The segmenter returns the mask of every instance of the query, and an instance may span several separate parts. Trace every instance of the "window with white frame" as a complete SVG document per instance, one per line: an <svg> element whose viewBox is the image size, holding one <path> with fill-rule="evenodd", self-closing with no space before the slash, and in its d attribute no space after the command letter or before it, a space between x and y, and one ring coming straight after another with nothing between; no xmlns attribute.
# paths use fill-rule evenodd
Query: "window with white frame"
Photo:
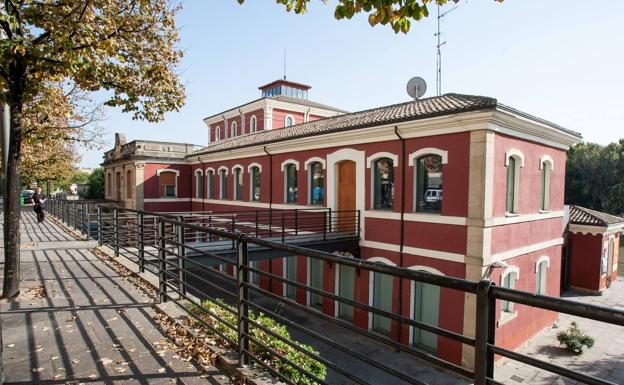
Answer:
<svg viewBox="0 0 624 385"><path fill-rule="evenodd" d="M285 185L286 203L296 203L298 198L297 168L297 166L292 163L285 166Z"/></svg>
<svg viewBox="0 0 624 385"><path fill-rule="evenodd" d="M208 198L210 199L214 199L214 172L213 170L209 170L206 172L207 186Z"/></svg>
<svg viewBox="0 0 624 385"><path fill-rule="evenodd" d="M416 159L414 163L416 185L415 190L416 197L415 200L415 211L419 212L436 213L440 213L441 211L443 196L443 173L442 166L443 160L441 156L436 154L427 154Z"/></svg>
<svg viewBox="0 0 624 385"><path fill-rule="evenodd" d="M256 115L252 116L251 115L250 122L250 133L253 133L257 131L257 120L255 116Z"/></svg>
<svg viewBox="0 0 624 385"><path fill-rule="evenodd" d="M374 161L372 169L373 177L373 209L391 210L393 208L394 198L394 162L392 159L384 157Z"/></svg>
<svg viewBox="0 0 624 385"><path fill-rule="evenodd" d="M177 193L177 174L172 171L164 171L159 173L158 178L159 176L159 185L160 197L176 197Z"/></svg>
<svg viewBox="0 0 624 385"><path fill-rule="evenodd" d="M250 197L251 201L260 201L260 176L261 178L260 169L258 166L252 166L250 170L250 187L251 185L250 193Z"/></svg>
<svg viewBox="0 0 624 385"><path fill-rule="evenodd" d="M242 200L242 194L243 196L242 189L243 191L242 180L242 168L238 167L233 170L233 174L234 178L233 177L234 189L234 200Z"/></svg>
<svg viewBox="0 0 624 385"><path fill-rule="evenodd" d="M237 127L237 123L233 121L231 124L230 137L236 137L238 134Z"/></svg>
<svg viewBox="0 0 624 385"><path fill-rule="evenodd" d="M508 268L501 277L501 286L506 288L515 289L517 280L519 275L519 272L517 268ZM510 301L503 300L502 302L501 300L502 308L503 315L511 313L514 313L514 303Z"/></svg>
<svg viewBox="0 0 624 385"><path fill-rule="evenodd" d="M309 164L309 201L311 205L322 205L324 201L324 175L323 164L320 162L313 162Z"/></svg>
<svg viewBox="0 0 624 385"><path fill-rule="evenodd" d="M221 169L220 171L219 169L220 183L220 199L227 199L227 170L225 169Z"/></svg>
<svg viewBox="0 0 624 385"><path fill-rule="evenodd" d="M519 209L520 169L521 169L523 160L517 153L512 155L508 155L506 161L507 170L506 177L506 212L508 213L517 214Z"/></svg>
<svg viewBox="0 0 624 385"><path fill-rule="evenodd" d="M547 274L549 266L549 260L547 256L540 258L536 263L536 294L546 295L547 291Z"/></svg>
<svg viewBox="0 0 624 385"><path fill-rule="evenodd" d="M543 160L541 164L541 211L549 211L550 186L551 174L553 166L551 162L547 160Z"/></svg>
<svg viewBox="0 0 624 385"><path fill-rule="evenodd" d="M220 141L221 139L221 129L218 125L215 129L215 141Z"/></svg>
<svg viewBox="0 0 624 385"><path fill-rule="evenodd" d="M201 170L196 170L195 175L195 197L198 198L203 198L203 175Z"/></svg>
<svg viewBox="0 0 624 385"><path fill-rule="evenodd" d="M287 127L293 126L295 124L295 120L293 116L292 115L288 115L285 117L285 121L284 126Z"/></svg>

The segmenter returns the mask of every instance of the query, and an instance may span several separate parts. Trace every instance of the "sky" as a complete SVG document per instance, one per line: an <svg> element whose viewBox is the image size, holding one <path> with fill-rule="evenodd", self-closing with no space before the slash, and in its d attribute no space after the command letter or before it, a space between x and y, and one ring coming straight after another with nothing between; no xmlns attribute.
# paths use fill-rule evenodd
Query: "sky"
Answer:
<svg viewBox="0 0 624 385"><path fill-rule="evenodd" d="M207 145L208 135L202 118L261 97L257 87L284 76L284 47L286 47L286 79L311 85L309 99L351 111L355 111L411 100L405 90L406 82L413 76L423 77L429 86L425 96L435 96L436 70L436 9L431 5L429 18L413 24L409 34L396 34L387 26L370 27L364 13L349 20L335 20L333 16L335 1L329 0L326 6L319 0L312 0L307 13L302 15L287 12L272 0L246 0L242 6L235 0L186 0L177 18L184 57L179 73L186 88L186 105L178 112L167 114L164 121L156 124L132 120L130 116L112 108L106 109L104 148L82 151L81 167L94 167L101 163L103 152L113 147L115 131L126 134L128 141L136 139L171 141ZM492 0L462 0L442 7L442 12L458 6L441 20L442 38L447 41L442 50L442 94L451 92L496 97L499 102L582 133L585 141L607 144L624 137L624 1L607 1L598 6L582 1L556 0L505 0L502 4Z"/></svg>

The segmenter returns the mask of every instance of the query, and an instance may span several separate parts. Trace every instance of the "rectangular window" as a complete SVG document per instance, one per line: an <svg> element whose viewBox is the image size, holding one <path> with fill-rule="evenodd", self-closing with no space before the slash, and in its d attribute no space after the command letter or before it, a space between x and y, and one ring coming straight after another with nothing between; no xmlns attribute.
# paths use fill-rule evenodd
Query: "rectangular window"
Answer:
<svg viewBox="0 0 624 385"><path fill-rule="evenodd" d="M506 211L510 213L515 213L515 206L514 202L515 198L516 169L516 160L513 156L508 159L507 173L506 190Z"/></svg>
<svg viewBox="0 0 624 385"><path fill-rule="evenodd" d="M177 176L175 172L165 171L160 173L158 177L159 179L159 191L161 197L176 197L176 182Z"/></svg>
<svg viewBox="0 0 624 385"><path fill-rule="evenodd" d="M214 184L213 171L208 171L207 174L208 194L208 198L210 199L214 199Z"/></svg>
<svg viewBox="0 0 624 385"><path fill-rule="evenodd" d="M255 166L251 168L251 200L254 201L259 201L260 199L260 171L259 167Z"/></svg>
<svg viewBox="0 0 624 385"><path fill-rule="evenodd" d="M415 166L416 171L416 212L440 213L442 204L443 194L442 156L432 154L423 156L417 159Z"/></svg>
<svg viewBox="0 0 624 385"><path fill-rule="evenodd" d="M547 262L545 261L541 261L543 262L540 262L537 269L536 278L536 293L538 294L545 295L546 293L547 271Z"/></svg>
<svg viewBox="0 0 624 385"><path fill-rule="evenodd" d="M374 196L373 207L374 209L393 210L394 194L394 168L393 161L388 158L383 158L374 162L373 173L373 186L374 190L373 192Z"/></svg>
<svg viewBox="0 0 624 385"><path fill-rule="evenodd" d="M285 266L285 278L291 281L297 282L296 272L297 274L297 256L293 256L284 258ZM286 284L286 288L285 293L287 298L296 299L296 287L287 283Z"/></svg>
<svg viewBox="0 0 624 385"><path fill-rule="evenodd" d="M295 164L290 164L286 166L286 203L296 203L298 198L297 176L297 172Z"/></svg>
<svg viewBox="0 0 624 385"><path fill-rule="evenodd" d="M234 199L237 200L242 200L242 183L241 170L242 169L238 168L234 170Z"/></svg>
<svg viewBox="0 0 624 385"><path fill-rule="evenodd" d="M542 163L541 187L541 209L544 211L550 210L549 209L550 181L551 167L550 163L546 162Z"/></svg>
<svg viewBox="0 0 624 385"><path fill-rule="evenodd" d="M166 195L164 196L169 197L175 197L175 186L167 185L166 187L165 185Z"/></svg>
<svg viewBox="0 0 624 385"><path fill-rule="evenodd" d="M319 162L314 162L309 166L310 180L310 205L322 205L324 201L324 172L322 164Z"/></svg>
<svg viewBox="0 0 624 385"><path fill-rule="evenodd" d="M227 199L227 177L226 170L221 170L220 173L220 183L221 187L220 196L221 199Z"/></svg>

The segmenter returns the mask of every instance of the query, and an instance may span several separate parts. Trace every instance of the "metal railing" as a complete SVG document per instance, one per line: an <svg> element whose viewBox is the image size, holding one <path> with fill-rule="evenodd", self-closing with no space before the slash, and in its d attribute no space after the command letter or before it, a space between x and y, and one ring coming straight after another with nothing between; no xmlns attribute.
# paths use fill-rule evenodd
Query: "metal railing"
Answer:
<svg viewBox="0 0 624 385"><path fill-rule="evenodd" d="M360 343L380 344L450 371L479 385L500 383L495 380L495 356L501 356L587 384L614 385L612 381L531 357L496 344L497 301L505 301L568 314L624 327L624 311L500 287L487 280L477 282L364 261L291 245L284 234L295 237L307 231L316 234L328 229L336 234L350 223L359 228L359 214L349 221L344 214L332 214L329 221L319 225L325 215L317 216L326 210L310 213L309 225L300 212L278 215L278 222L268 219L268 213L247 212L233 218L220 213L176 213L169 215L100 206L97 212L97 238L101 244L110 247L116 255L128 258L138 265L140 271L150 271L157 275L160 300L174 302L236 350L241 364L256 363L286 383L296 383L258 355L267 351L281 362L280 367L287 366L316 383L326 384L328 380L317 376L258 338L260 332L269 335L303 355L324 365L330 370L330 381L338 377L360 384L370 383L366 375L349 368L365 365L382 374L388 383L426 384L417 377L394 364L393 360L378 360L356 349L339 334L330 336L326 324L360 338ZM351 269L359 278L363 274L370 279L389 279L401 292L415 284L433 285L463 299L466 294L476 296L475 330L470 335L414 319L405 309L383 309L359 295L355 287L352 296L341 294L339 290L328 291L324 286L305 283L287 274L285 265L294 259L298 263L325 265L333 272ZM473 370L461 366L446 357L409 342L410 330L436 337L438 345L461 351L463 344L474 348ZM268 328L250 316L250 312L263 314L284 325L316 349L310 350ZM251 251L256 246L284 253L284 257L268 259L262 269ZM215 254L209 245L220 242L236 250L235 258ZM75 216L61 211L53 213L63 220L75 220ZM352 319L341 318L341 309L351 309ZM357 324L355 315L366 315L364 325ZM300 323L301 318L313 320L312 326ZM230 314L236 321L228 320L223 314ZM205 299L211 300L212 307L206 306ZM260 226L253 224L257 214ZM272 223L284 223L274 229Z"/></svg>

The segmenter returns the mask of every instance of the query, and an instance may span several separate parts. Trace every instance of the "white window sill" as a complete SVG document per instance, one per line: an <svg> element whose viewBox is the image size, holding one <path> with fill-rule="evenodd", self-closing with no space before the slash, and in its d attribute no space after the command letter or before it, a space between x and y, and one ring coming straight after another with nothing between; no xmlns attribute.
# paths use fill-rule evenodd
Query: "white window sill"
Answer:
<svg viewBox="0 0 624 385"><path fill-rule="evenodd" d="M505 217L517 217L521 215L517 213L516 213L506 212L505 215Z"/></svg>
<svg viewBox="0 0 624 385"><path fill-rule="evenodd" d="M539 214L548 214L552 212L549 210L539 210Z"/></svg>
<svg viewBox="0 0 624 385"><path fill-rule="evenodd" d="M500 327L505 324L509 322L517 317L518 313L517 311L510 312L506 311L502 311L501 317L498 323L498 327Z"/></svg>

